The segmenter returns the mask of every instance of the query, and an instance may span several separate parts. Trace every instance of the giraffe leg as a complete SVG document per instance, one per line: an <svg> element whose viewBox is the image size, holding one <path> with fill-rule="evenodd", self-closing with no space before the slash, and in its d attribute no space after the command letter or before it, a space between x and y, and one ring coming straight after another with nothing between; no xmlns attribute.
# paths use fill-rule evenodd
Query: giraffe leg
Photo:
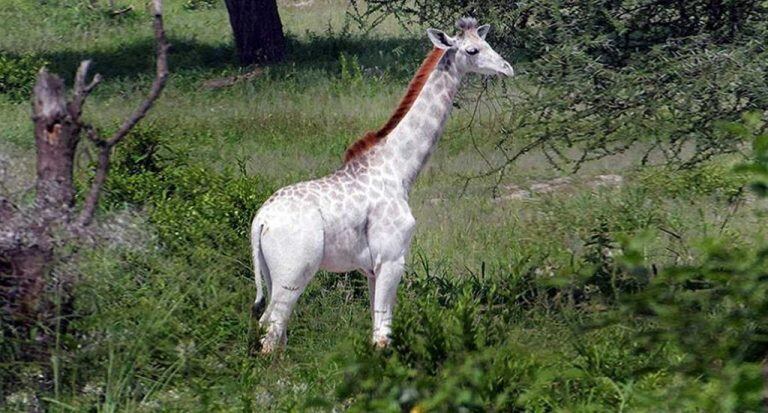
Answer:
<svg viewBox="0 0 768 413"><path fill-rule="evenodd" d="M266 313L266 318L263 318L262 325L266 332L265 336L261 339L262 349L262 353L270 353L281 347L285 346L287 342L287 324L293 309L300 296L309 282L314 276L319 266L313 267L308 267L303 271L291 274L282 274L281 280L284 283L277 285L273 285L273 292L268 309Z"/></svg>
<svg viewBox="0 0 768 413"><path fill-rule="evenodd" d="M373 305L373 331L372 342L378 347L387 347L390 343L391 326L396 298L397 288L404 271L404 256L395 260L382 263L379 270L376 274L375 283L375 297Z"/></svg>
<svg viewBox="0 0 768 413"><path fill-rule="evenodd" d="M287 324L293 309L301 294L318 270L322 259L324 240L322 218L318 212L309 210L285 220L270 223L270 230L262 235L262 250L271 278L271 294L268 306L260 320L261 328L267 331L261 341L263 353L270 353L285 345L287 340Z"/></svg>
<svg viewBox="0 0 768 413"><path fill-rule="evenodd" d="M364 271L367 278L369 291L370 308L371 314L371 319L372 323L375 323L374 315L375 313L374 307L375 299L375 291L376 281L375 274L371 271Z"/></svg>

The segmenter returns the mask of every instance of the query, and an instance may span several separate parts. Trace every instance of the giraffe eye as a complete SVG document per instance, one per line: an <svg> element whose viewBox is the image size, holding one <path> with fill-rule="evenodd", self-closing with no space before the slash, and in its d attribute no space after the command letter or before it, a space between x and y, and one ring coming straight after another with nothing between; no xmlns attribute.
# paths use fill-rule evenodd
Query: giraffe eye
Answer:
<svg viewBox="0 0 768 413"><path fill-rule="evenodd" d="M476 48L473 47L471 48L466 49L467 54L472 55L476 55L480 51Z"/></svg>

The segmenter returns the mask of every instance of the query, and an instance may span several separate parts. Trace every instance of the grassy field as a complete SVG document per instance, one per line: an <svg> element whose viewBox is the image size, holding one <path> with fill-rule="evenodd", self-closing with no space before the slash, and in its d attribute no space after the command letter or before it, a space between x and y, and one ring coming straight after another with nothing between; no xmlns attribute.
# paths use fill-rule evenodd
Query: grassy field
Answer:
<svg viewBox="0 0 768 413"><path fill-rule="evenodd" d="M77 275L75 334L63 334L53 360L54 381L40 384L41 365L15 364L1 367L21 373L21 379L0 385L8 394L0 408L11 412L40 406L53 411L299 411L311 410L450 411L460 406L476 411L724 411L734 404L719 399L722 387L680 376L674 366L684 358L682 349L669 345L651 353L636 340L648 325L629 318L599 329L599 321L620 314L613 292L568 287L597 277L601 272L620 273L622 251L632 245L655 267L696 263L708 238L715 236L736 247L764 242L768 231L754 212L765 207L751 197L736 196L747 179L731 171L738 158L719 159L692 170L677 171L661 167L637 167L641 150L594 162L566 178L535 152L517 162L501 180L500 198L492 196L495 177L473 180L463 193L464 177L486 170L481 152L497 160L498 121L509 108L483 104L473 121L479 79L469 80L437 151L412 192L411 203L418 225L407 273L400 290L394 349L376 353L367 345L370 325L366 284L361 274L319 274L300 300L289 329L289 346L283 354L266 358L250 353L256 337L248 306L255 295L246 238L251 214L271 191L283 185L329 173L340 165L345 146L386 119L429 45L421 27L409 33L390 20L366 35L345 21L346 1L278 1L290 48L287 61L250 80L220 89L208 89L206 81L238 74L224 4L192 9L179 0L167 3L167 29L173 46L169 87L133 140L157 145L155 170L130 171L141 146L133 143L121 149L100 220L105 241L55 270ZM9 1L0 6L0 52L12 56L35 55L70 82L79 60L90 57L105 80L86 105L86 118L104 131L112 130L140 100L151 78L152 44L145 2L131 1L137 11L116 19L90 10L80 0ZM28 102L0 95L0 151L5 189L19 197L32 179L34 150ZM519 77L502 81L511 89L536 82L521 63ZM78 158L82 167L89 165L91 149L84 149ZM500 87L502 80L491 80L490 91Z"/></svg>

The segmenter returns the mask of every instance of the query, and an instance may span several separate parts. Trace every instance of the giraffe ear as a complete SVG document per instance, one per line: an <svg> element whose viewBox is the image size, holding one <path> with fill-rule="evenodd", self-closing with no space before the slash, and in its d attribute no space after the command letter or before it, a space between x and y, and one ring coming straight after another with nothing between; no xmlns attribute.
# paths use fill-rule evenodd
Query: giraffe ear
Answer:
<svg viewBox="0 0 768 413"><path fill-rule="evenodd" d="M490 30L491 26L487 24L479 27L477 29L478 36L482 39L485 39L486 36Z"/></svg>
<svg viewBox="0 0 768 413"><path fill-rule="evenodd" d="M435 47L442 49L449 49L454 46L455 40L442 31L435 29L429 28L431 29L427 29L427 34L430 40L431 40Z"/></svg>

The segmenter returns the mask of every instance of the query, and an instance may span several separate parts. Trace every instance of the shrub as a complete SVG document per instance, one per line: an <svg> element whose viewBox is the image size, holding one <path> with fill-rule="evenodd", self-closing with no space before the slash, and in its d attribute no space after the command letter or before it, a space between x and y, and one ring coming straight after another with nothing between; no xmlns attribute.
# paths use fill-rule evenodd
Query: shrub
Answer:
<svg viewBox="0 0 768 413"><path fill-rule="evenodd" d="M18 101L31 100L32 90L38 71L49 62L35 55L29 54L18 56L8 55L0 53L0 94L6 94L11 100Z"/></svg>
<svg viewBox="0 0 768 413"><path fill-rule="evenodd" d="M174 252L185 254L191 251L190 246L208 246L214 249L229 250L247 245L251 220L260 206L272 192L271 186L258 177L248 177L230 170L216 171L209 167L193 163L182 155L173 153L163 142L157 130L143 129L133 136L129 145L119 148L109 180L105 200L108 205L122 204L126 203L146 207L150 222L157 233L162 244Z"/></svg>
<svg viewBox="0 0 768 413"><path fill-rule="evenodd" d="M762 247L756 251L748 251L714 243L705 246L705 255L701 264L666 269L653 279L648 287L640 293L623 297L624 310L620 319L642 319L652 326L633 339L645 351L652 353L666 347L671 347L682 355L669 368L676 374L686 378L683 395L675 401L681 406L696 406L707 411L758 411L761 407L763 386L761 372L768 349L768 283L768 249ZM655 391L656 399L669 399L669 389Z"/></svg>
<svg viewBox="0 0 768 413"><path fill-rule="evenodd" d="M747 182L747 176L742 173L734 173L732 166L719 162L699 165L695 168L675 171L671 173L668 167L654 168L648 168L639 172L639 179L644 187L653 189L671 197L678 197L682 195L707 196L712 195L723 199L730 200L742 195L743 189Z"/></svg>
<svg viewBox="0 0 768 413"><path fill-rule="evenodd" d="M585 240L585 250L575 266L582 277L542 277L530 261L514 269L513 275L478 273L462 277L433 275L424 263L424 274L412 274L401 289L391 349L377 351L365 340L341 351L342 363L347 365L344 384L339 388L339 399L351 402L351 411L518 411L560 409L580 411L655 410L688 411L758 411L763 385L761 374L768 348L768 251L763 245L752 251L715 242L704 245L704 255L697 264L651 271L643 261L644 239L628 237L621 254L610 225L601 221ZM755 139L756 157L752 164L739 168L741 174L752 173L759 193L768 179L768 135ZM756 115L750 115L753 128L728 127L745 140L761 125ZM612 307L571 305L595 299ZM525 320L537 326L527 330ZM584 294L592 286L597 294Z"/></svg>
<svg viewBox="0 0 768 413"><path fill-rule="evenodd" d="M625 59L674 39L703 35L710 37L714 43L720 44L734 42L746 36L754 36L761 32L768 7L762 2L749 0L723 1L696 0L680 3L651 0L596 0L577 2L565 2L558 0L513 3L497 0L452 0L441 2L417 1L413 4L404 0L385 0L368 3L366 9L354 8L350 11L358 16L356 20L367 24L370 18L386 12L411 21L425 22L442 27L451 27L458 17L470 15L494 25L493 41L511 50L524 51L525 55L536 57L544 56L553 48L571 40L578 40L588 46L590 55L618 64L626 63Z"/></svg>
<svg viewBox="0 0 768 413"><path fill-rule="evenodd" d="M634 339L651 353L662 347L672 346L683 354L672 367L676 374L689 379L675 409L695 407L708 411L757 411L761 409L765 377L761 375L768 351L768 245L758 245L753 248L738 248L713 238L701 247L705 254L700 263L667 268L655 277L644 291L623 297L623 312L618 318L644 319L652 326ZM752 174L753 186L759 196L765 196L764 184L768 178L768 135L760 134L754 139L755 156L752 162L739 168L739 172ZM746 117L748 127L742 124L731 125L732 130L744 138L751 136L756 128L763 129L755 114ZM638 250L627 255L629 263L639 268L643 267ZM668 399L668 394L661 390L655 395L660 399Z"/></svg>
<svg viewBox="0 0 768 413"><path fill-rule="evenodd" d="M648 276L647 272L629 271L616 256L621 256L621 250L613 235L609 229L608 224L603 221L599 226L591 232L585 243L585 248L583 260L586 265L582 272L587 273L582 286L578 287L575 293L579 298L588 299L595 293L593 298L599 298L603 301L613 303L624 294L640 291L644 289L648 281Z"/></svg>
<svg viewBox="0 0 768 413"><path fill-rule="evenodd" d="M345 380L338 390L339 399L352 401L351 411L518 411L546 409L556 406L591 406L609 409L620 404L610 383L615 381L644 380L647 374L629 375L637 370L655 368L659 354L643 354L628 339L632 337L623 328L583 337L575 335L580 323L567 321L571 318L590 317L568 305L558 306L559 322L539 316L548 309L549 292L555 291L545 280L533 281L507 274L461 277L412 274L401 291L393 334L393 348L382 350L373 349L366 339L339 350L340 363L346 365ZM526 319L537 326L528 329Z"/></svg>
<svg viewBox="0 0 768 413"><path fill-rule="evenodd" d="M358 60L356 54L350 57L344 53L339 54L340 75L340 79L343 85L346 87L359 85L363 80L363 70Z"/></svg>

